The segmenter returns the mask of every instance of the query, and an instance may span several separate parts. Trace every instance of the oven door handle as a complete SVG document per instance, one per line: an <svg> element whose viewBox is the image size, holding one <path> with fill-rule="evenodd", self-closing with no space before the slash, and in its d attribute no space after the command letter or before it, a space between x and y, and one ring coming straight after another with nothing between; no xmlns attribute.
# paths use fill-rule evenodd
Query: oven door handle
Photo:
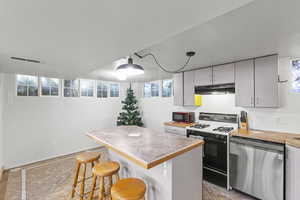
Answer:
<svg viewBox="0 0 300 200"><path fill-rule="evenodd" d="M212 138L206 137L205 139L206 141L210 141L219 143L226 144L227 143L226 139L224 142L224 140L220 140Z"/></svg>

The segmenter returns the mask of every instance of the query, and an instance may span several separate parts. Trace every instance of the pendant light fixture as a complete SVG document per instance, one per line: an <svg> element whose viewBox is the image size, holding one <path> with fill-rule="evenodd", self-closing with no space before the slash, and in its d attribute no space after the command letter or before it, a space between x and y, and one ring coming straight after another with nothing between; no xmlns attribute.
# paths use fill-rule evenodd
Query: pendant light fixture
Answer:
<svg viewBox="0 0 300 200"><path fill-rule="evenodd" d="M129 57L127 62L128 63L119 65L116 69L116 75L119 80L126 80L128 76L132 76L144 74L144 68L141 66L133 63L133 59L130 57ZM164 71L168 73L177 73L182 71L189 63L191 59L195 54L195 52L193 51L188 51L187 53L186 51L187 60L184 65L176 70L172 71L165 68L160 64L154 54L150 53L149 53L142 55L138 53L134 53L134 55L141 59L146 58L144 57L150 56L152 57L159 68Z"/></svg>
<svg viewBox="0 0 300 200"><path fill-rule="evenodd" d="M117 67L116 71L118 74L122 74L126 76L131 76L144 74L144 68L142 66L135 64L133 64L133 60L130 56L128 59L128 63L127 64L123 64Z"/></svg>

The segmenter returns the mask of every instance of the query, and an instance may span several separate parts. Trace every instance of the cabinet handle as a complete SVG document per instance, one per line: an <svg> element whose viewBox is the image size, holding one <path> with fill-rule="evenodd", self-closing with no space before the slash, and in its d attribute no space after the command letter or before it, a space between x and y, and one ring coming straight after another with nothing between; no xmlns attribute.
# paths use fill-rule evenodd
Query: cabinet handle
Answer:
<svg viewBox="0 0 300 200"><path fill-rule="evenodd" d="M256 103L258 106L259 102L259 97L257 97L256 99Z"/></svg>

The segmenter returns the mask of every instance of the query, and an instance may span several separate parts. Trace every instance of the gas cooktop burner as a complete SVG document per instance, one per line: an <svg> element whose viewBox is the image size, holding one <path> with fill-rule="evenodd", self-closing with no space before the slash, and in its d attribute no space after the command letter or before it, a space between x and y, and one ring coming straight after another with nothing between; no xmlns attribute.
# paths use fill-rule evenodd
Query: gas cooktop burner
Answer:
<svg viewBox="0 0 300 200"><path fill-rule="evenodd" d="M195 128L202 129L206 128L210 126L209 124L197 124L191 127Z"/></svg>
<svg viewBox="0 0 300 200"><path fill-rule="evenodd" d="M224 126L213 129L213 131L222 132L228 133L229 132L233 130L235 128L231 127L222 127Z"/></svg>

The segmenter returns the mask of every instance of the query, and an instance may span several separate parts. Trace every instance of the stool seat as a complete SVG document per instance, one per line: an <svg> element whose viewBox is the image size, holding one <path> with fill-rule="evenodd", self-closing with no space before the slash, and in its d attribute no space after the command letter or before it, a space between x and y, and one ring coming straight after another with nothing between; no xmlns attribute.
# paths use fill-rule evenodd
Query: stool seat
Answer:
<svg viewBox="0 0 300 200"><path fill-rule="evenodd" d="M112 199L119 200L138 200L143 199L146 191L146 187L145 183L141 180L136 178L128 178L120 180L115 184L114 184L111 190Z"/></svg>
<svg viewBox="0 0 300 200"><path fill-rule="evenodd" d="M98 152L84 152L76 156L76 160L79 162L84 163L90 163L96 161L100 158L100 153Z"/></svg>
<svg viewBox="0 0 300 200"><path fill-rule="evenodd" d="M98 178L100 179L99 188L99 195L98 199L101 200L107 199L105 198L109 196L110 196L111 187L113 184L113 175L116 183L119 179L119 175L118 172L120 168L120 167L119 163L113 161L109 161L107 162L103 162L95 165L93 169L93 173L92 188L90 193L89 200L93 200L94 196L95 186L96 188L96 183ZM105 182L104 178L108 178L109 183L108 186L108 193L105 192L105 186L104 188Z"/></svg>
<svg viewBox="0 0 300 200"><path fill-rule="evenodd" d="M120 167L119 163L112 161L107 161L109 162L105 162L95 165L95 167L93 169L93 173L97 175L98 176L104 177L106 176L110 176L114 174L119 171Z"/></svg>

